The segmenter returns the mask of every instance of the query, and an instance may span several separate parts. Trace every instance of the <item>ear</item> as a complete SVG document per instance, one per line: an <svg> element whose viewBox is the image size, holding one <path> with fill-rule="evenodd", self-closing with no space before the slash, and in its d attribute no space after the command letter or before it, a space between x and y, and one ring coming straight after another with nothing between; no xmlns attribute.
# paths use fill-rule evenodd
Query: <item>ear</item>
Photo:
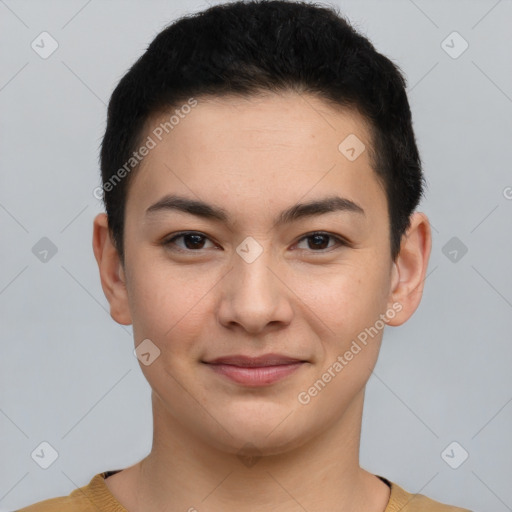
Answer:
<svg viewBox="0 0 512 512"><path fill-rule="evenodd" d="M93 227L93 250L99 269L102 287L105 295L110 305L110 313L113 319L117 322L124 325L130 325L132 322L128 299L124 270L117 250L114 245L109 232L107 214L101 213L95 217Z"/></svg>
<svg viewBox="0 0 512 512"><path fill-rule="evenodd" d="M426 273L432 245L430 224L425 214L416 211L410 218L410 226L402 237L400 251L393 265L391 291L388 306L396 312L395 316L387 321L388 325L397 326L402 324L410 318L417 308L421 300Z"/></svg>

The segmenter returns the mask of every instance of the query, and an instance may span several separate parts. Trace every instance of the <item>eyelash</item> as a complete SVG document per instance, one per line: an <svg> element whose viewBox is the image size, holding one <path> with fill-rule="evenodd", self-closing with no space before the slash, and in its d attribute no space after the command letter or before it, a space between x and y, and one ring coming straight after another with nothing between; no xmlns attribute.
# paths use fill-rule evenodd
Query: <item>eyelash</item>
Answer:
<svg viewBox="0 0 512 512"><path fill-rule="evenodd" d="M338 247L350 246L350 243L346 240L340 237L327 232L316 231L316 232L309 233L298 240L297 244L309 238L319 235L328 237L337 241ZM163 241L162 245L166 247L173 245L176 240L188 235L197 235L211 241L207 236L202 233L194 231L186 231L177 234ZM202 249L195 250L191 249L184 249L176 246L170 250L189 253L194 252L200 252ZM316 251L315 249L308 252L324 254L333 250L333 246L329 248Z"/></svg>

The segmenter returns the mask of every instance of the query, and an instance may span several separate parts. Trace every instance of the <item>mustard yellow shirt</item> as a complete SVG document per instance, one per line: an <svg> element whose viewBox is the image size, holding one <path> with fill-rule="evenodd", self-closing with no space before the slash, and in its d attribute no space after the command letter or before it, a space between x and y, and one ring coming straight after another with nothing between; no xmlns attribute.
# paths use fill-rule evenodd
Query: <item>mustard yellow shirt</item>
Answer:
<svg viewBox="0 0 512 512"><path fill-rule="evenodd" d="M110 492L103 479L120 470L102 472L94 476L88 485L72 491L69 496L53 498L33 504L15 512L128 512L116 499ZM410 494L396 484L383 477L379 476L391 489L389 501L384 512L472 512L468 510L440 503L420 494Z"/></svg>

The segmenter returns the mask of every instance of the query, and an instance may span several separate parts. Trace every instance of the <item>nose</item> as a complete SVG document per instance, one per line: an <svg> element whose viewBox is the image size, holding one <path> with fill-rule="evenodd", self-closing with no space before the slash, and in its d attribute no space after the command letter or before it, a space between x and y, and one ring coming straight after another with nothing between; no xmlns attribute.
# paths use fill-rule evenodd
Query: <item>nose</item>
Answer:
<svg viewBox="0 0 512 512"><path fill-rule="evenodd" d="M239 328L253 335L260 334L266 331L282 328L290 323L293 315L291 300L294 294L287 285L283 266L273 259L271 249L260 244L263 250L256 259L246 258L243 252L234 254L232 268L219 284L221 288L221 297L218 312L218 319L223 326L231 329Z"/></svg>

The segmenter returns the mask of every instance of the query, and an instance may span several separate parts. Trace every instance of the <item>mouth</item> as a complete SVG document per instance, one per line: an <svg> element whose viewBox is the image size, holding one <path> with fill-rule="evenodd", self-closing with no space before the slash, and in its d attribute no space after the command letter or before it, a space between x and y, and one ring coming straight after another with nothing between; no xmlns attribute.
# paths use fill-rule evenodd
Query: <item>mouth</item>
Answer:
<svg viewBox="0 0 512 512"><path fill-rule="evenodd" d="M276 354L268 354L258 357L251 357L242 355L238 355L222 357L209 361L202 361L217 374L223 377L245 386L254 387L269 385L281 380L293 373L303 366L307 361L287 356Z"/></svg>

